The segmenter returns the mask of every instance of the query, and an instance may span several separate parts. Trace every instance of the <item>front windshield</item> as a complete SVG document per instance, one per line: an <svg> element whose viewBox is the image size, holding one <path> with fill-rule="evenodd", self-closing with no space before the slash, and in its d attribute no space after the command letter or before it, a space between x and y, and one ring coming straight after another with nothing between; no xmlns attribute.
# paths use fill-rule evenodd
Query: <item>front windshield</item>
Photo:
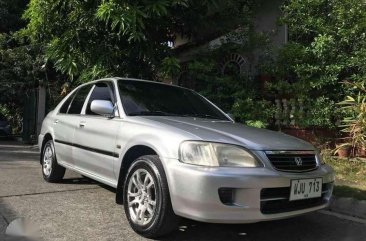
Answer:
<svg viewBox="0 0 366 241"><path fill-rule="evenodd" d="M122 103L125 111L128 116L146 115L157 116L180 116L195 117L224 120L230 120L215 107L198 94L191 90L168 85L142 81L124 80L119 80L118 82Z"/></svg>

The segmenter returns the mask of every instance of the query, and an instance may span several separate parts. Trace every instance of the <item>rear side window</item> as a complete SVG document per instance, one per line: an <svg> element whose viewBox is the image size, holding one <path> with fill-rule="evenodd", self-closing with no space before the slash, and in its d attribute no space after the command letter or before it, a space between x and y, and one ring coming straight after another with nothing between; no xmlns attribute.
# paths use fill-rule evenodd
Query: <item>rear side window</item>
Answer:
<svg viewBox="0 0 366 241"><path fill-rule="evenodd" d="M74 97L67 113L70 114L80 114L84 103L87 96L90 91L91 87L91 85L87 85L82 87L77 91L77 92L75 97Z"/></svg>
<svg viewBox="0 0 366 241"><path fill-rule="evenodd" d="M74 97L76 93L75 91L64 103L60 109L59 113L61 113L66 114L69 108L70 104Z"/></svg>
<svg viewBox="0 0 366 241"><path fill-rule="evenodd" d="M112 92L112 91L108 84L106 83L97 83L94 88L90 96L87 104L86 111L85 113L88 115L97 115L97 114L91 111L90 107L93 100L105 100L109 101L113 103Z"/></svg>

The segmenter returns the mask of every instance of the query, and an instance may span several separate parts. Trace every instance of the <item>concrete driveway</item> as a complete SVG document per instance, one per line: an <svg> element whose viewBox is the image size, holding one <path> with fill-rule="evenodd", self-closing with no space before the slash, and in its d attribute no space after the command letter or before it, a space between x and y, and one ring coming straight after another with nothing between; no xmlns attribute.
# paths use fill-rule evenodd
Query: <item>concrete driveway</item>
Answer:
<svg viewBox="0 0 366 241"><path fill-rule="evenodd" d="M65 180L61 183L55 184L50 184L43 181L37 150L31 147L0 143L0 240L5 240L9 238L4 235L5 230L9 223L22 216L38 228L42 240L62 241L87 240L145 240L131 230L125 217L123 207L115 204L115 191L103 185L90 181L71 171L66 172ZM286 220L242 225L224 225L200 223L187 220L183 220L180 229L162 240L204 240L208 241L223 240L258 241L306 241L326 241L362 241L366 240L366 222L342 218L319 212Z"/></svg>

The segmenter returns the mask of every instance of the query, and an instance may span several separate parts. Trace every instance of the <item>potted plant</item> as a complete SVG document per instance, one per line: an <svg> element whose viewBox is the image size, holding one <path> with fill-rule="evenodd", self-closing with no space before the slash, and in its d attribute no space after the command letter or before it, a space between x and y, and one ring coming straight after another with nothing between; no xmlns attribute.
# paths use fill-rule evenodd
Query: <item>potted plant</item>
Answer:
<svg viewBox="0 0 366 241"><path fill-rule="evenodd" d="M363 147L358 147L356 151L356 156L361 157L365 157L366 155L366 151L364 147L362 146Z"/></svg>
<svg viewBox="0 0 366 241"><path fill-rule="evenodd" d="M339 157L344 158L348 158L350 156L351 152L351 146L347 143L343 143L341 144L336 144L335 155L336 153Z"/></svg>

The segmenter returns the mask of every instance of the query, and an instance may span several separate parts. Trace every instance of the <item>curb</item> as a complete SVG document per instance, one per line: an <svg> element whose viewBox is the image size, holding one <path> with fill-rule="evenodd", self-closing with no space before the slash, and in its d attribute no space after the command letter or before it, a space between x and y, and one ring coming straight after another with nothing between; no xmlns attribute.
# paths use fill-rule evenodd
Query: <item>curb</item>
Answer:
<svg viewBox="0 0 366 241"><path fill-rule="evenodd" d="M352 198L344 197L339 197L333 196L330 202L330 203L329 207L325 210L327 210L338 213L343 214L350 216L355 217L366 220L366 200L357 200Z"/></svg>

